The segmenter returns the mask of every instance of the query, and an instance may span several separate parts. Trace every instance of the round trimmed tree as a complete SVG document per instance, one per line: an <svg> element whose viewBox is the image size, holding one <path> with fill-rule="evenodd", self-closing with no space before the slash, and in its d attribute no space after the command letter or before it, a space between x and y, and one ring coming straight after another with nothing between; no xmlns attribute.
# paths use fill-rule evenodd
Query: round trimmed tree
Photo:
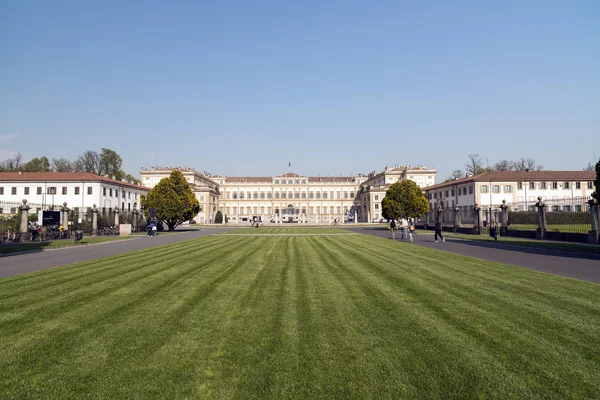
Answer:
<svg viewBox="0 0 600 400"><path fill-rule="evenodd" d="M173 171L168 178L163 178L155 187L150 190L146 196L141 196L141 203L147 218L149 209L154 208L156 211L156 216L158 220L164 221L170 231L174 230L177 226L190 219L194 218L200 211L200 205L189 185L180 171Z"/></svg>
<svg viewBox="0 0 600 400"><path fill-rule="evenodd" d="M429 211L429 204L427 199L416 183L410 180L402 180L391 185L386 192L386 194L382 201L382 216L387 219L414 218L419 218Z"/></svg>

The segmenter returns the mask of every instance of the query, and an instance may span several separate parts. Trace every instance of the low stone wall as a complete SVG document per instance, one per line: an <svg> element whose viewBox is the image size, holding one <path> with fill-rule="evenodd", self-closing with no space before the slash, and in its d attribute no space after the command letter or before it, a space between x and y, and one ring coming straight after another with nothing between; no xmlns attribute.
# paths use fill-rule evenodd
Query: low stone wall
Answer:
<svg viewBox="0 0 600 400"><path fill-rule="evenodd" d="M589 243L588 234L576 233L567 233L546 231L544 238L546 240L551 240L569 242ZM504 236L509 237L532 239L536 239L536 231L526 230L515 230L509 229ZM457 229L456 233L467 234L474 234L474 227L461 227ZM434 226L432 225L427 226L423 225L416 225L417 229L434 231ZM443 231L448 232L454 232L454 228L452 226L448 227L443 227Z"/></svg>
<svg viewBox="0 0 600 400"><path fill-rule="evenodd" d="M571 233L553 232L547 231L545 234L545 239L550 240L562 241L571 242L588 242L588 234L575 233Z"/></svg>
<svg viewBox="0 0 600 400"><path fill-rule="evenodd" d="M505 236L510 237L523 238L532 239L536 239L536 231L520 230L514 230L508 229L506 232Z"/></svg>

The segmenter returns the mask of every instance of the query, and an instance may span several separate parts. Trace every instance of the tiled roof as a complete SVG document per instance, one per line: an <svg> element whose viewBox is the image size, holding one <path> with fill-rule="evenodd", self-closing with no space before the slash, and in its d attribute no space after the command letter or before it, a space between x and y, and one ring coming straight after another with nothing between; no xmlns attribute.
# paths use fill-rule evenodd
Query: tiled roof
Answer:
<svg viewBox="0 0 600 400"><path fill-rule="evenodd" d="M281 177L299 177L301 176L295 173L290 173L292 172L281 175Z"/></svg>
<svg viewBox="0 0 600 400"><path fill-rule="evenodd" d="M0 172L0 182L70 182L93 181L99 181L133 188L148 191L151 190L146 187L137 185L122 181L112 179L85 172Z"/></svg>
<svg viewBox="0 0 600 400"><path fill-rule="evenodd" d="M514 182L553 181L594 181L596 174L594 171L490 171L485 173L466 178L450 181L427 187L422 189L427 190L449 187L472 182Z"/></svg>

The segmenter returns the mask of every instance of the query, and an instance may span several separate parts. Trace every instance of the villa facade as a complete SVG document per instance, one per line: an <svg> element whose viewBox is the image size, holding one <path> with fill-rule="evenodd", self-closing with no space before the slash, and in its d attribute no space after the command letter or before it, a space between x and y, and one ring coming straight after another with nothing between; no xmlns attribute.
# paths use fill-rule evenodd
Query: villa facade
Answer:
<svg viewBox="0 0 600 400"><path fill-rule="evenodd" d="M355 176L309 176L290 172L282 175L257 177L251 176L224 176L201 173L189 168L153 168L141 171L141 183L151 188L176 169L183 173L203 208L196 218L199 223L213 223L217 211L221 211L229 222L238 223L245 222L254 217L259 217L266 221L302 223L330 223L337 219L340 222L365 222L381 218L381 202L389 185L402 179L411 179L422 187L435 184L436 170L422 167L397 166L387 167L380 173L373 172L367 175L359 174Z"/></svg>

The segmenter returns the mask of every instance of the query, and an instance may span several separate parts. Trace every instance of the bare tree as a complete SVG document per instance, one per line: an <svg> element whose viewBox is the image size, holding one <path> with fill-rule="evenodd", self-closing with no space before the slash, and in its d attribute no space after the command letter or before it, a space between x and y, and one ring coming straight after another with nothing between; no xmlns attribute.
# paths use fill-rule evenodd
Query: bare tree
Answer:
<svg viewBox="0 0 600 400"><path fill-rule="evenodd" d="M514 169L517 171L524 171L528 168L527 166L527 162L524 157L521 157L521 159L517 161L514 162Z"/></svg>
<svg viewBox="0 0 600 400"><path fill-rule="evenodd" d="M537 165L535 160L530 158L528 158L525 162L528 170L533 171L533 170L537 170L539 171L543 169L543 166L539 165Z"/></svg>
<svg viewBox="0 0 600 400"><path fill-rule="evenodd" d="M468 157L470 161L468 162L470 163L465 164L466 171L467 173L472 175L476 175L480 173L485 172L485 170L483 167L483 162L479 154L469 154Z"/></svg>
<svg viewBox="0 0 600 400"><path fill-rule="evenodd" d="M52 161L52 170L56 172L74 172L73 163L66 159L62 158L54 158Z"/></svg>
<svg viewBox="0 0 600 400"><path fill-rule="evenodd" d="M590 161L587 166L582 170L587 171L594 171L595 169L595 167Z"/></svg>
<svg viewBox="0 0 600 400"><path fill-rule="evenodd" d="M451 179L459 179L465 176L464 175L462 171L463 170L455 170L452 172Z"/></svg>
<svg viewBox="0 0 600 400"><path fill-rule="evenodd" d="M515 166L513 161L505 160L501 160L495 164L493 169L497 171L511 171L515 169Z"/></svg>
<svg viewBox="0 0 600 400"><path fill-rule="evenodd" d="M16 153L14 157L5 160L1 163L0 164L0 169L8 172L19 171L23 164L23 158L21 153Z"/></svg>
<svg viewBox="0 0 600 400"><path fill-rule="evenodd" d="M77 172L88 172L96 174L101 176L101 172L100 158L99 154L94 151L88 150L81 154L74 163L74 170Z"/></svg>

